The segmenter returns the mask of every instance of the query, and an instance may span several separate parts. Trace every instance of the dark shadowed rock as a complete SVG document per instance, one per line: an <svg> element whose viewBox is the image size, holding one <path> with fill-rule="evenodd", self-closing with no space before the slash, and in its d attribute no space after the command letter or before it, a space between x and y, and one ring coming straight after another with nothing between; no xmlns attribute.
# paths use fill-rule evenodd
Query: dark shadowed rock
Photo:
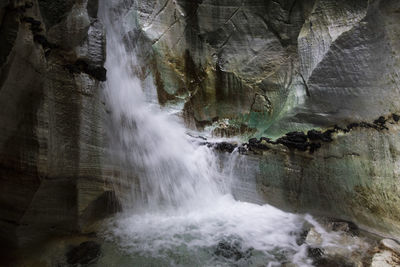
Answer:
<svg viewBox="0 0 400 267"><path fill-rule="evenodd" d="M237 261L244 258L248 258L251 257L253 249L250 249L244 250L238 241L230 242L225 240L220 242L219 242L215 250L215 255L230 259Z"/></svg>
<svg viewBox="0 0 400 267"><path fill-rule="evenodd" d="M106 77L107 71L103 66L93 66L89 64L84 60L80 59L79 59L73 64L66 64L65 67L67 69L72 73L80 73L82 72L87 74L100 81L106 81Z"/></svg>
<svg viewBox="0 0 400 267"><path fill-rule="evenodd" d="M350 262L349 262L345 259L340 257L336 258L335 257L331 258L327 258L321 257L323 258L318 259L313 262L316 267L356 267L356 265Z"/></svg>
<svg viewBox="0 0 400 267"><path fill-rule="evenodd" d="M221 143L217 143L212 146L217 150L225 152L231 153L235 150L237 146L236 144L232 144L227 142L219 142Z"/></svg>
<svg viewBox="0 0 400 267"><path fill-rule="evenodd" d="M308 257L309 257L315 260L319 260L324 254L324 253L323 249L316 247L308 247L307 250Z"/></svg>
<svg viewBox="0 0 400 267"><path fill-rule="evenodd" d="M67 263L72 265L79 264L88 264L95 263L98 259L101 254L101 245L93 241L88 241L82 243L78 246L71 249L66 253Z"/></svg>
<svg viewBox="0 0 400 267"><path fill-rule="evenodd" d="M314 141L319 140L323 141L324 142L328 142L332 141L331 134L333 132L329 131L325 131L323 134L321 131L314 130L314 129L307 132L307 135L309 139Z"/></svg>
<svg viewBox="0 0 400 267"><path fill-rule="evenodd" d="M302 132L288 132L290 133L286 133L287 139L293 142L302 143L306 142L307 140L307 136Z"/></svg>
<svg viewBox="0 0 400 267"><path fill-rule="evenodd" d="M330 222L328 223L328 227L334 231L342 231L350 234L354 236L360 235L359 234L359 228L355 223L348 221L336 219L330 219Z"/></svg>

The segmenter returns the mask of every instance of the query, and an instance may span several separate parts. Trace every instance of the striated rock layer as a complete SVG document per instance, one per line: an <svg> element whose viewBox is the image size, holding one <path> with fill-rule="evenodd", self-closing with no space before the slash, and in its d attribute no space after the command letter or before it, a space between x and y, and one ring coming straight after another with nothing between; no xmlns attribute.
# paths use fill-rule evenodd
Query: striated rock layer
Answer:
<svg viewBox="0 0 400 267"><path fill-rule="evenodd" d="M387 119L393 114L400 114L399 90L400 86L400 2L396 0L181 0L125 0L120 3L128 9L125 26L127 47L136 50L141 70L135 70L144 81L154 81L161 105L182 104L185 121L189 127L201 129L210 125L215 126L214 134L223 136L238 134L277 137L293 131L323 130L334 125L343 128L351 123L372 122L381 116ZM7 0L0 3L0 237L12 245L23 245L42 238L47 234L90 230L90 225L111 210L109 205L115 197L108 180L111 170L105 135L106 108L102 101L100 86L106 77L103 27L97 17L98 0ZM276 144L268 143L259 155L248 155L246 159L266 200L280 207L350 220L386 235L400 237L399 140L398 117L393 116L385 127L353 127L347 132L336 132L327 144L315 145L310 155L308 145L292 145L294 139L304 140L305 134L286 135Z"/></svg>
<svg viewBox="0 0 400 267"><path fill-rule="evenodd" d="M97 1L57 1L53 0L11 1L4 1L0 8L0 186L0 237L5 245L18 246L42 239L47 235L83 231L96 219L105 214L109 200L113 196L105 180L106 165L104 161L105 144L103 123L106 111L101 99L100 82L105 80L106 72L103 66L105 55L104 51L105 39L102 26L97 17Z"/></svg>
<svg viewBox="0 0 400 267"><path fill-rule="evenodd" d="M384 1L345 1L321 0L299 1L292 0L264 1L146 1L142 0L132 4L131 16L135 22L136 27L127 40L137 44L142 50L140 59L151 67L143 70L143 76L153 74L161 104L184 102L184 115L188 126L200 128L213 124L218 126L213 133L219 135L250 134L277 137L292 131L307 131L314 128L323 129L336 125L340 128L352 123L371 122L381 116L388 117L393 113L399 113L400 79L400 2L394 0ZM351 129L349 133L338 133L332 142L319 148L314 142L316 152L312 154L279 146L264 152L262 156L249 156L249 165L256 164L258 183L268 201L278 206L351 220L384 234L400 236L400 198L398 166L398 126L390 124L387 130L364 127ZM290 145L290 140L283 138L279 143Z"/></svg>
<svg viewBox="0 0 400 267"><path fill-rule="evenodd" d="M398 22L400 18L399 2L394 0L384 1L350 0L314 0L302 1L290 0L268 1L215 1L211 0L195 1L171 0L150 1L140 0L132 4L130 18L136 25L128 35L128 39L141 47L142 60L151 66L143 75L151 72L155 78L161 103L181 102L185 103L184 114L189 127L201 127L226 119L241 132L240 128L256 129L259 134L279 135L294 129L306 129L356 121L368 120L400 110L398 101L400 80L398 70L400 62L399 49L400 43Z"/></svg>
<svg viewBox="0 0 400 267"><path fill-rule="evenodd" d="M313 214L353 221L363 228L381 235L399 238L400 234L400 168L400 149L398 138L400 127L397 120L388 119L384 128L378 128L358 126L346 131L339 130L332 134L332 139L323 141L318 140L319 148L314 150L302 151L287 143L275 144L259 142L257 146L250 144L250 152L245 156L247 164L254 170L254 178L257 182L258 190L267 202L287 210L299 212L308 212Z"/></svg>

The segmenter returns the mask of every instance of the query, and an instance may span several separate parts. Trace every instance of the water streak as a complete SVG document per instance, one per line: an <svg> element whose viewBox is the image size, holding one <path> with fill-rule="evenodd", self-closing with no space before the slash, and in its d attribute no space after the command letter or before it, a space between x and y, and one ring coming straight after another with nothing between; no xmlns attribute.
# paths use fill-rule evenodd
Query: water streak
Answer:
<svg viewBox="0 0 400 267"><path fill-rule="evenodd" d="M112 148L115 152L114 161L122 164L122 168L133 170L134 177L129 177L129 173L123 174L119 178L130 180L133 188L130 203L147 210L163 209L167 207L181 207L185 205L193 205L201 200L215 198L218 190L215 182L219 174L215 165L216 160L209 148L202 146L196 146L185 132L184 127L178 122L176 117L168 115L158 107L147 102L145 92L153 88L143 88L142 83L135 74L138 70L137 61L134 52L128 53L127 49L135 51L133 44L127 43L124 39L128 33L124 27L124 22L131 13L126 11L130 9L115 1L103 1L103 19L107 28L107 57L106 66L108 70L105 90L107 102L111 110L112 122L110 139L112 143Z"/></svg>

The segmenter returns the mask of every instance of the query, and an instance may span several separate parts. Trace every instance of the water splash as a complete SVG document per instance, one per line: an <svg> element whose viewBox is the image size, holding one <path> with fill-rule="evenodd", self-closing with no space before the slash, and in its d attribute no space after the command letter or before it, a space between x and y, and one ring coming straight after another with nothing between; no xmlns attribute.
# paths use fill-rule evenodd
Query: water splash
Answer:
<svg viewBox="0 0 400 267"><path fill-rule="evenodd" d="M191 142L182 125L178 123L177 118L161 111L159 107L148 103L146 99L145 90L152 90L152 88L143 88L142 83L135 74L137 70L137 60L134 52L128 53L127 49L134 51L132 46L124 40L126 30L123 23L130 14L125 12L130 8L124 8L120 1L103 1L103 18L106 26L107 36L107 57L106 66L108 70L105 91L107 102L111 112L112 122L110 137L112 148L115 152L114 157L115 161L123 165L122 168L132 170L135 175L123 174L118 179L124 178L132 184L131 201L124 201L147 210L163 209L167 207L180 207L186 205L193 205L201 199L213 199L217 194L217 186L214 181L218 174L213 153L206 147L197 146Z"/></svg>

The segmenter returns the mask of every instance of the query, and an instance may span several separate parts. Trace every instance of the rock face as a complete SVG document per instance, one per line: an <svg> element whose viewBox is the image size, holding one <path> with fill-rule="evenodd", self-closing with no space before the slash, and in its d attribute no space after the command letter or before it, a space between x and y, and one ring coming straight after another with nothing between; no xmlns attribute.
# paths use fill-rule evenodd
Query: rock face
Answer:
<svg viewBox="0 0 400 267"><path fill-rule="evenodd" d="M398 101L400 80L397 70L400 64L399 50L400 46L398 21L400 17L398 1L320 0L299 1L293 0L265 1L216 1L212 0L196 1L153 1L139 0L132 8L131 16L136 22L135 30L131 31L127 39L141 47L142 61L151 66L147 71L152 73L155 78L161 103L184 102L185 117L189 126L201 127L226 119L239 129L245 127L258 130L259 134L281 135L285 132L313 127L324 127L338 124L371 119L400 110Z"/></svg>
<svg viewBox="0 0 400 267"><path fill-rule="evenodd" d="M125 0L120 2L127 10L125 29L128 48L137 51L138 61L142 68L135 70L144 81L154 79L160 104L183 104L183 114L188 127L199 128L214 124L218 128L213 132L218 135L253 134L257 136L281 137L276 142L267 139L255 144L260 151L257 155L247 155L246 164L254 170L254 176L265 199L279 207L331 216L351 221L384 234L400 237L399 125L400 93L400 2L396 0L186 0ZM62 233L88 230L91 222L113 210L107 205L116 198L107 179L110 173L104 123L107 117L101 94L101 82L106 79L103 26L97 17L98 0L7 0L0 3L0 238L6 240L7 244L18 246L43 238L49 233ZM335 125L340 128L351 123L372 122L381 116L388 119L390 114L394 114L384 128L375 127L349 127L347 132L326 133L325 128ZM223 151L232 151L235 147L225 143L218 148Z"/></svg>
<svg viewBox="0 0 400 267"><path fill-rule="evenodd" d="M0 238L5 241L1 243L13 246L19 246L44 238L45 234L82 231L96 218L105 212L93 213L106 209L105 205L113 195L107 185L103 161L105 142L102 124L105 117L105 110L101 97L100 82L105 79L105 70L103 66L105 55L104 51L105 39L102 26L96 16L95 1L56 1L52 0L14 1L2 1L0 12L0 120Z"/></svg>
<svg viewBox="0 0 400 267"><path fill-rule="evenodd" d="M337 0L219 1L210 0L196 1L152 1L141 0L133 4L130 16L135 22L135 28L127 36L127 41L136 44L141 50L140 60L151 67L143 70L143 77L150 74L154 76L160 103L184 102L184 116L188 126L200 128L213 124L218 127L213 133L220 135L246 133L276 138L278 144L256 156L249 156L248 164L256 170L257 180L266 200L280 207L293 208L297 211L308 211L353 221L367 228L376 230L384 234L400 236L400 196L398 168L399 164L398 127L394 122L385 129L373 123L378 117L388 118L394 113L400 114L400 77L398 71L400 64L400 2L395 0L381 1ZM335 125L339 128L349 126L348 131L334 134L334 138L324 130ZM391 122L398 121L398 116L394 115ZM218 129L219 125L223 125L224 130Z"/></svg>
<svg viewBox="0 0 400 267"><path fill-rule="evenodd" d="M383 239L385 240L381 240L380 245L376 248L376 252L373 257L371 263L371 267L375 267L398 266L400 263L400 244L390 239Z"/></svg>
<svg viewBox="0 0 400 267"><path fill-rule="evenodd" d="M332 134L332 140L328 143L322 143L319 148L311 153L311 150L305 151L279 143L266 143L262 146L249 146L252 150L244 157L247 161L247 165L254 170L254 178L257 182L259 190L266 201L283 209L299 212L309 212L313 214L338 218L354 222L363 228L384 235L400 237L400 215L399 161L400 150L398 139L400 126L393 121L389 121L385 124L388 129L382 130L362 127L354 128L347 132L339 132Z"/></svg>

